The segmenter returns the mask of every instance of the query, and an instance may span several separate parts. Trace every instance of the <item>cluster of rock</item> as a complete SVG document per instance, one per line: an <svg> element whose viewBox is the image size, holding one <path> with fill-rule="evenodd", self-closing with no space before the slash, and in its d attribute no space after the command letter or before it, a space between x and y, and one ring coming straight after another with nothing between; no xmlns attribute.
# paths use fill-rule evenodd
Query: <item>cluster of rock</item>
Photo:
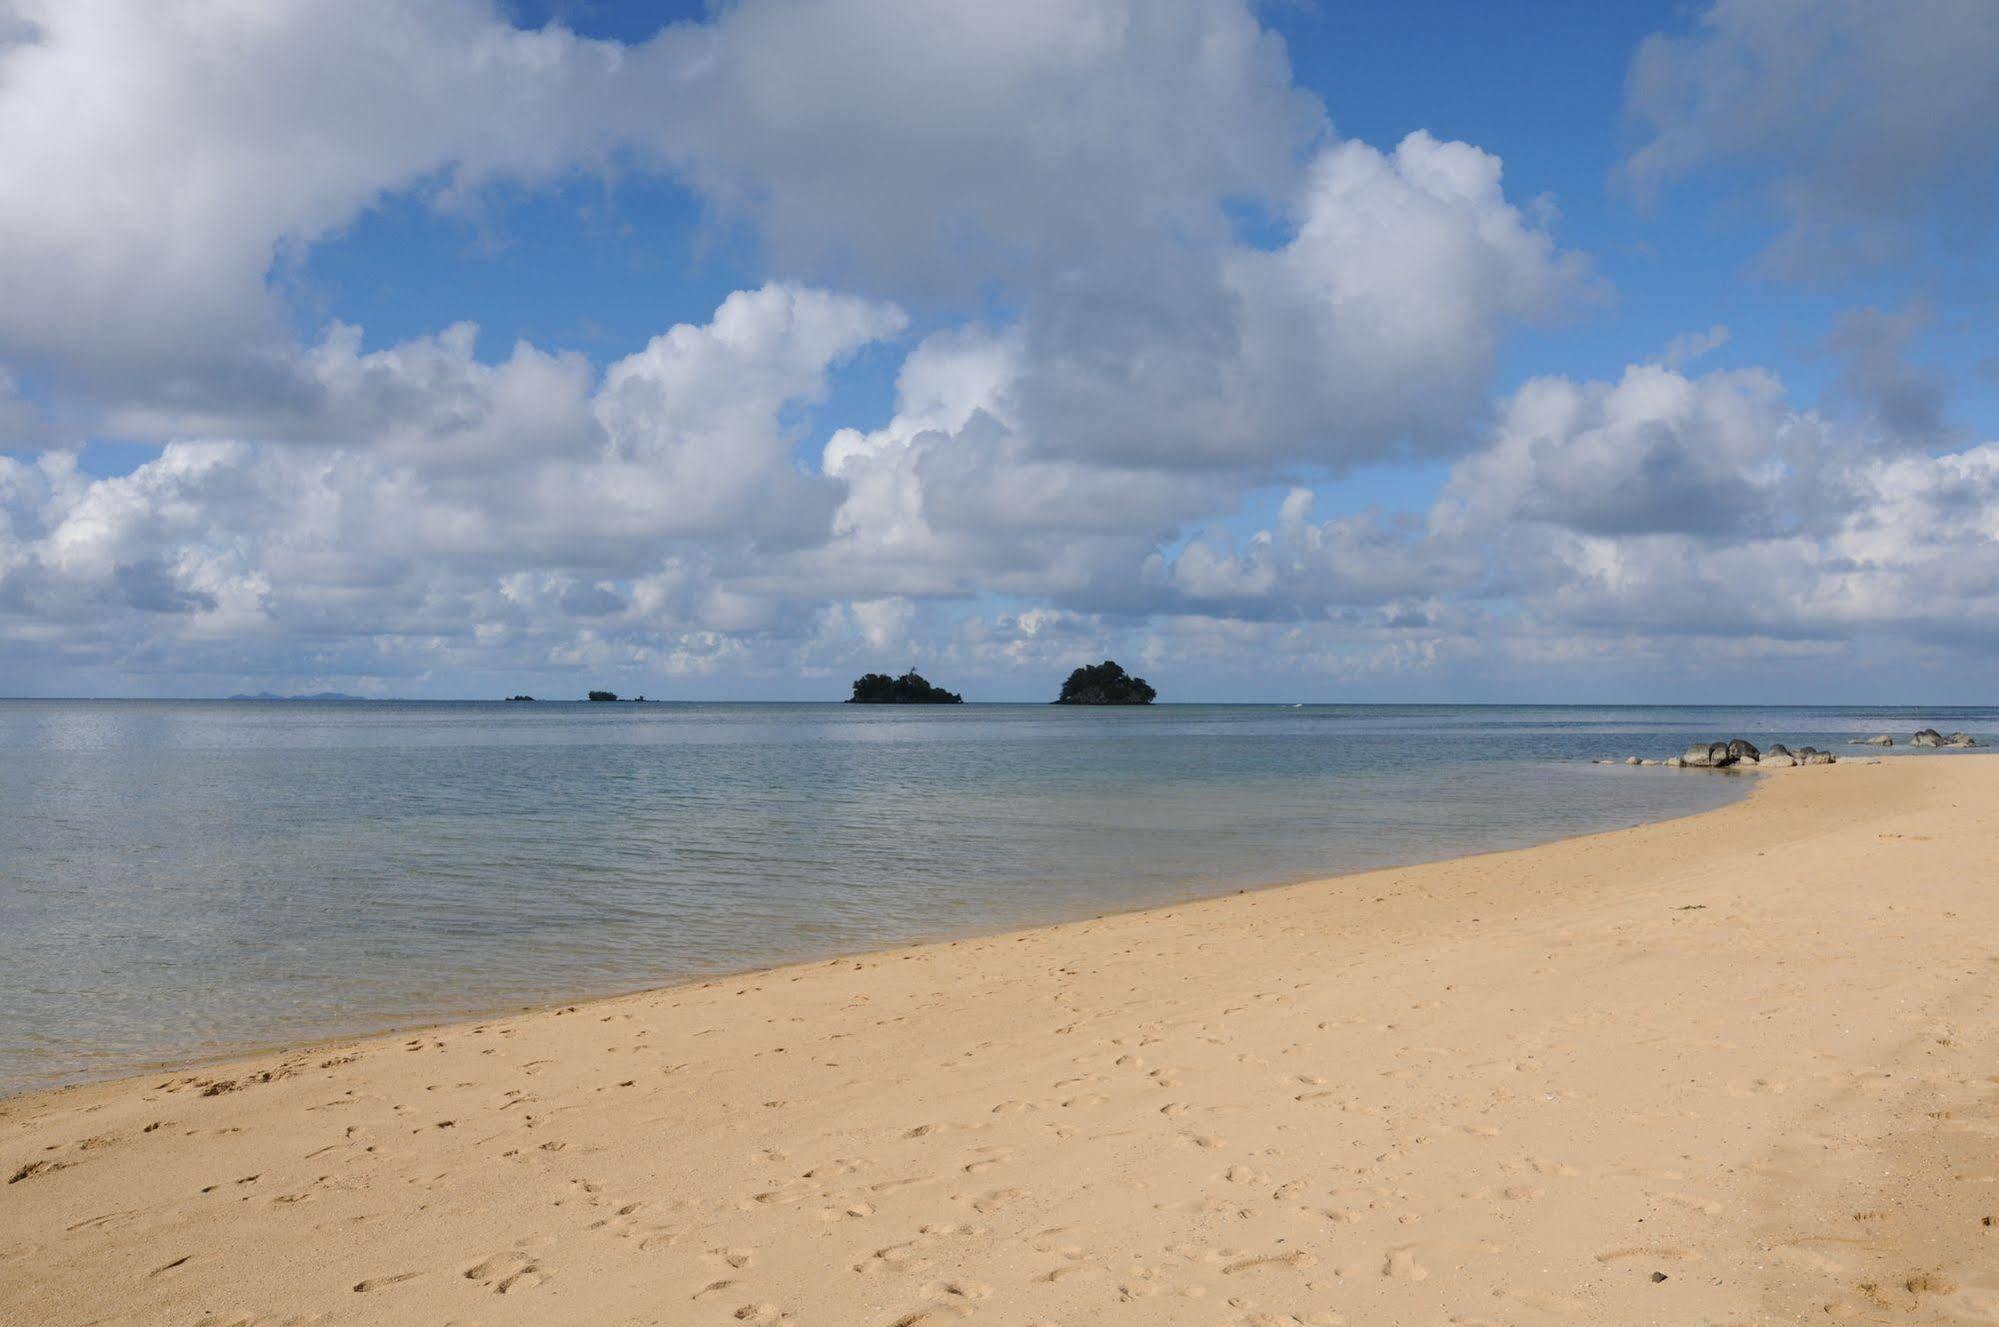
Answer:
<svg viewBox="0 0 1999 1327"><path fill-rule="evenodd" d="M1794 751L1780 743L1764 751L1745 739L1736 738L1725 742L1695 743L1683 755L1663 762L1669 767L1708 768L1725 768L1743 766L1774 766L1835 764L1836 756L1807 745Z"/></svg>
<svg viewBox="0 0 1999 1327"><path fill-rule="evenodd" d="M1764 751L1745 739L1738 738L1725 741L1695 743L1688 747L1684 754L1661 761L1636 757L1626 758L1622 763L1633 766L1663 766L1673 768L1715 769L1741 767L1819 765L1836 763L1836 756L1807 745L1794 751L1783 744L1776 744ZM1601 761L1597 763L1619 763L1612 761Z"/></svg>
<svg viewBox="0 0 1999 1327"><path fill-rule="evenodd" d="M1934 748L1971 748L1977 745L1975 739L1963 731L1954 732L1947 737L1933 728L1924 728L1915 732L1909 744L1915 747ZM1889 747L1894 745L1894 739L1889 734L1878 734L1864 739L1853 739L1849 744Z"/></svg>
<svg viewBox="0 0 1999 1327"><path fill-rule="evenodd" d="M1775 744L1765 752L1745 739L1737 738L1722 742L1702 742L1691 745L1683 755L1660 761L1632 756L1621 762L1626 765L1713 769L1752 766L1823 765L1837 763L1834 754L1805 745L1794 751L1782 744ZM1923 728L1911 738L1911 746L1930 748L1970 748L1979 745L1973 737L1961 731L1946 736L1932 728ZM1896 743L1891 735L1881 734L1870 737L1853 739L1848 744L1890 747ZM1598 760L1598 764L1617 764L1615 760Z"/></svg>

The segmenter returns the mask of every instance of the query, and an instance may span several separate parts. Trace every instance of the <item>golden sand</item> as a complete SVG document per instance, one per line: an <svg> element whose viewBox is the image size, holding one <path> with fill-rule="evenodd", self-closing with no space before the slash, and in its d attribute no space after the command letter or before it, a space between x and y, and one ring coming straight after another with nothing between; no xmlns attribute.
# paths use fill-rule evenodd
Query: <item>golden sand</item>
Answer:
<svg viewBox="0 0 1999 1327"><path fill-rule="evenodd" d="M0 1324L860 1324L1531 1324L1999 1322L1999 756L1951 756L1772 772L1744 802L1699 817L1513 852L1317 882L1143 913L829 962L393 1038L0 1102L0 1289Z"/></svg>

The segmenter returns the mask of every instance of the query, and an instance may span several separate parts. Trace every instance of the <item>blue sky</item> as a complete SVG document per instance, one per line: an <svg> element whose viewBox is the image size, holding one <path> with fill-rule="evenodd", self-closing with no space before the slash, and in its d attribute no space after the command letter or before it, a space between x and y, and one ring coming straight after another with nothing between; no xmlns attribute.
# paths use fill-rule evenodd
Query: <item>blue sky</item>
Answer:
<svg viewBox="0 0 1999 1327"><path fill-rule="evenodd" d="M978 698L1036 699L1073 663L1114 653L1182 698L1982 701L1999 590L1999 456L1986 448L1999 387L1991 245L1999 19L1973 0L1922 0L1918 23L1848 0L1599 5L1046 3L1003 13L875 0L665 6L592 3L273 5L252 20L217 4L0 3L0 392L0 693L166 695L334 689L374 695L572 694L599 684L661 697L836 696L855 672L914 663Z"/></svg>

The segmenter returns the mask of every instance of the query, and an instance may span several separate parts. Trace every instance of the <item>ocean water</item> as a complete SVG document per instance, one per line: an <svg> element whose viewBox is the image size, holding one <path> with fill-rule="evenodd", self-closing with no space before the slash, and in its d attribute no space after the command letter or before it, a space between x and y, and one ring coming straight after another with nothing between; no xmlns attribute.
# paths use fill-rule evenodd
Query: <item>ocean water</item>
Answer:
<svg viewBox="0 0 1999 1327"><path fill-rule="evenodd" d="M1249 886L1515 846L1702 811L1741 795L1749 781L1723 774L1593 765L1595 756L1674 755L1693 739L1734 735L1834 747L1861 733L1937 728L1999 733L1999 711L1386 706L1182 706L1105 710L998 705L904 708L782 704L581 704L1 701L0 719L0 1094L268 1046L621 990L748 967L1159 903Z"/></svg>

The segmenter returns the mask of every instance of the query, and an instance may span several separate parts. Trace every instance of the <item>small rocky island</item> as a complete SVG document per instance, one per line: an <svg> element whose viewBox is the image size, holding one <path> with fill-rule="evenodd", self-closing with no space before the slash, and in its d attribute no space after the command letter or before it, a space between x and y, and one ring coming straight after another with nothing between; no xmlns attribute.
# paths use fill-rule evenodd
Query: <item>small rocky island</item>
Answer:
<svg viewBox="0 0 1999 1327"><path fill-rule="evenodd" d="M1142 678L1129 675L1116 662L1107 660L1101 664L1079 667L1072 672L1064 683L1055 704L1072 705L1150 705L1156 698L1156 690Z"/></svg>
<svg viewBox="0 0 1999 1327"><path fill-rule="evenodd" d="M866 674L854 681L848 703L877 704L962 704L962 695L934 686L912 668L899 678L877 673Z"/></svg>

